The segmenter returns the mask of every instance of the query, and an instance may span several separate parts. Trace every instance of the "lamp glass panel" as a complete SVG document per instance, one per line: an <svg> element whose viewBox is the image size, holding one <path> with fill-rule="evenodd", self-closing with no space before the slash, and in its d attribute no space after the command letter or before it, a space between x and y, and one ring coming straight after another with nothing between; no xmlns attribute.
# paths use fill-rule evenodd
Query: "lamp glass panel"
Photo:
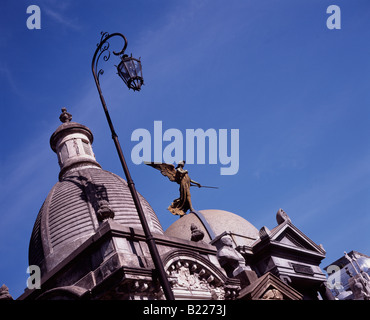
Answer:
<svg viewBox="0 0 370 320"><path fill-rule="evenodd" d="M141 62L137 60L134 60L134 63L136 71L137 76L142 78L142 75Z"/></svg>
<svg viewBox="0 0 370 320"><path fill-rule="evenodd" d="M136 76L136 69L133 60L129 59L131 60L128 60L124 61L124 63L126 67L127 71L128 71L131 78L135 78Z"/></svg>
<svg viewBox="0 0 370 320"><path fill-rule="evenodd" d="M120 71L122 78L123 76L125 80L127 80L131 77L130 76L126 69L126 66L122 61L119 65L119 73Z"/></svg>

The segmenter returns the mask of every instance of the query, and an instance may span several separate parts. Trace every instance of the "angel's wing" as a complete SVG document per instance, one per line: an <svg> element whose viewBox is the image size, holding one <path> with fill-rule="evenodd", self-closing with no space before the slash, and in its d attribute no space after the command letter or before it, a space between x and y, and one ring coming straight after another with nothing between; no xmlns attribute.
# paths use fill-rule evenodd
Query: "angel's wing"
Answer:
<svg viewBox="0 0 370 320"><path fill-rule="evenodd" d="M150 166L158 170L163 174L161 175L168 177L170 181L175 181L176 171L175 166L172 164L161 163L149 162L144 162L145 164Z"/></svg>

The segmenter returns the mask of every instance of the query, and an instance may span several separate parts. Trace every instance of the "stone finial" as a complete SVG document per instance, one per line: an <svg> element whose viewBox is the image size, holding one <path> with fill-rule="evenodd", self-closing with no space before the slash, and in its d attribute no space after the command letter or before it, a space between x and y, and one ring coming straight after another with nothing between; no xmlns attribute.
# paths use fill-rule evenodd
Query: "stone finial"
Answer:
<svg viewBox="0 0 370 320"><path fill-rule="evenodd" d="M204 232L199 229L194 223L192 223L190 228L191 230L191 241L193 241L197 242L203 239L204 237Z"/></svg>
<svg viewBox="0 0 370 320"><path fill-rule="evenodd" d="M263 239L269 236L271 232L266 226L263 226L259 231L259 235L261 239Z"/></svg>
<svg viewBox="0 0 370 320"><path fill-rule="evenodd" d="M59 118L62 123L70 122L72 119L72 115L69 113L68 113L66 108L62 108L61 110L62 112Z"/></svg>
<svg viewBox="0 0 370 320"><path fill-rule="evenodd" d="M12 296L10 295L8 287L4 284L0 287L0 300L13 300Z"/></svg>
<svg viewBox="0 0 370 320"><path fill-rule="evenodd" d="M284 210L280 208L277 213L276 216L277 223L280 225L281 224L285 222L286 221L291 221L289 217L285 212Z"/></svg>

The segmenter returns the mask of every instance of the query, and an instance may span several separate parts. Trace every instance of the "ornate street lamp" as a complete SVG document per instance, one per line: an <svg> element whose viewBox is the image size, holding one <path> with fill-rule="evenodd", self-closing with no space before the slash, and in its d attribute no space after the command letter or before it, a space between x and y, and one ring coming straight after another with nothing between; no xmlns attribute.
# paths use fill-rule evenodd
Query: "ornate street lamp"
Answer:
<svg viewBox="0 0 370 320"><path fill-rule="evenodd" d="M135 91L140 91L143 81L142 72L141 61L132 57L132 54L129 58L126 54L121 57L121 61L119 65L117 66L118 74L122 79L125 83L129 89L133 89Z"/></svg>
<svg viewBox="0 0 370 320"><path fill-rule="evenodd" d="M117 33L109 34L102 31L100 43L98 44L92 60L92 71L103 108L111 131L113 140L124 172L126 177L127 183L142 225L146 240L155 268L158 273L159 280L167 300L174 300L174 296L170 285L161 259L153 237L150 230L140 202L138 196L135 186L126 163L117 135L115 131L100 87L99 76L105 72L101 68L96 74L96 71L100 57L103 57L103 61L108 61L110 57L109 43L108 40L113 37L121 37L124 41L124 46L122 50L118 52L113 51L113 55L120 56L121 61L117 67L117 72L129 89L133 89L135 91L140 91L141 85L143 84L142 69L140 60L130 57L124 53L127 46L127 39L123 34Z"/></svg>

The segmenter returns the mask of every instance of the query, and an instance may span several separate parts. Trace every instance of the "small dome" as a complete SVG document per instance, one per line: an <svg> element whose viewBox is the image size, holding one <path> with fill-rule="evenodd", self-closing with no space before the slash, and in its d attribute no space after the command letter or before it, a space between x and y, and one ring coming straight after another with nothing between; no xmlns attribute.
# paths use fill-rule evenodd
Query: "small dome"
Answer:
<svg viewBox="0 0 370 320"><path fill-rule="evenodd" d="M190 240L191 236L191 223L195 224L199 230L203 231L205 235L203 241L210 242L215 237L226 231L234 234L238 237L237 244L247 244L259 237L259 231L252 224L242 217L230 212L222 210L213 209L209 210L202 210L198 211L198 214L192 212L182 217L173 223L164 233L168 236L176 237L187 240Z"/></svg>
<svg viewBox="0 0 370 320"><path fill-rule="evenodd" d="M49 193L38 214L31 237L29 249L29 265L39 265L43 271L49 271L60 262L89 237L95 233L100 224L96 214L99 208L99 201L104 200L108 203L110 208L114 213L114 220L128 227L142 229L140 221L126 181L111 172L96 168L88 168L72 170L63 176L62 180L56 183ZM140 194L139 196L150 230L154 233L164 233L157 217L150 205Z"/></svg>
<svg viewBox="0 0 370 320"><path fill-rule="evenodd" d="M58 160L61 170L59 174L59 179L71 168L84 166L88 165L97 167L101 167L99 163L96 160L92 149L93 135L89 128L81 124L72 121L72 115L67 112L66 108L62 108L62 114L59 116L62 123L51 136L50 141L50 145L53 151L57 154Z"/></svg>

